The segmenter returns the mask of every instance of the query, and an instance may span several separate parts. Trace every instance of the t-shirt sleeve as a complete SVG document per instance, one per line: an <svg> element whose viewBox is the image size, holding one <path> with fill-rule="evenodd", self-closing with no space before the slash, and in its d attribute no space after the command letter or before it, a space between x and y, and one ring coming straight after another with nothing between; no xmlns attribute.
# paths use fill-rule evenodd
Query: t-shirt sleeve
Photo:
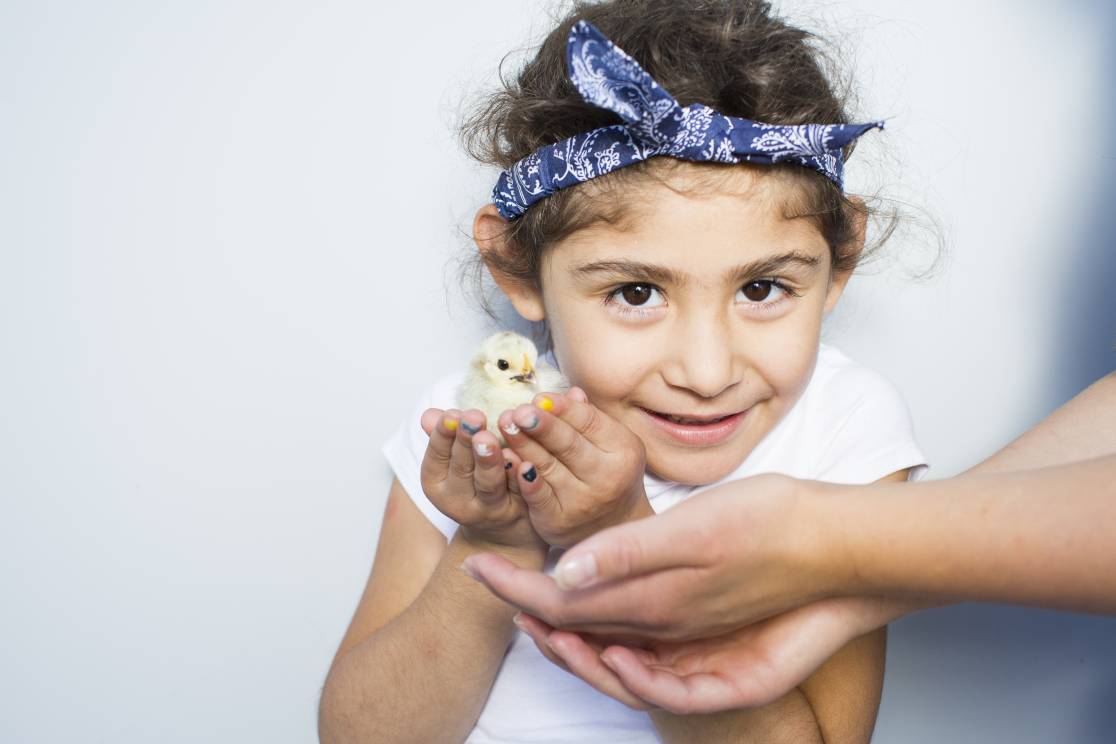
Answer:
<svg viewBox="0 0 1116 744"><path fill-rule="evenodd" d="M426 496L421 485L421 466L429 439L420 424L421 415L426 409L434 407L444 409L454 407L455 390L461 375L451 375L440 380L425 391L416 405L381 448L382 453L410 498L424 515L448 540L456 530L457 523L439 511Z"/></svg>
<svg viewBox="0 0 1116 744"><path fill-rule="evenodd" d="M831 380L834 395L849 402L843 407L843 418L818 459L817 480L846 484L867 484L900 470L911 468L908 480L917 480L923 477L927 469L926 459L916 441L910 411L900 392L887 378L868 368L856 366L843 369Z"/></svg>

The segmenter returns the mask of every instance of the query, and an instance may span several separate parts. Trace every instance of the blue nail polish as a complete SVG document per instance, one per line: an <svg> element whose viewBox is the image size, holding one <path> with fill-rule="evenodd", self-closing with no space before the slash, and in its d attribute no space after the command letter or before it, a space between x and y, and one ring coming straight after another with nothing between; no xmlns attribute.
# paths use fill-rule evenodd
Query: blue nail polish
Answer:
<svg viewBox="0 0 1116 744"><path fill-rule="evenodd" d="M528 482L534 482L537 477L537 472L533 465L530 469L523 474L523 478Z"/></svg>
<svg viewBox="0 0 1116 744"><path fill-rule="evenodd" d="M531 421L523 426L523 428L528 430L532 430L538 426L540 422L539 417L532 415Z"/></svg>
<svg viewBox="0 0 1116 744"><path fill-rule="evenodd" d="M463 419L461 422L461 427L467 432L471 435L477 433L481 427L472 425Z"/></svg>

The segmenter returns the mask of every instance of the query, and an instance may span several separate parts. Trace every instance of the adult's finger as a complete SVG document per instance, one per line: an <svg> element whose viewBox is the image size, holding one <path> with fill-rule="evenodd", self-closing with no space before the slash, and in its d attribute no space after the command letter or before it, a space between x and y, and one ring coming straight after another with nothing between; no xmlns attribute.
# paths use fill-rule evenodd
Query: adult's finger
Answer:
<svg viewBox="0 0 1116 744"><path fill-rule="evenodd" d="M555 568L555 579L559 587L566 589L581 589L606 582L666 569L704 566L708 564L709 535L703 534L708 528L708 517L690 505L702 498L700 494L663 513L604 529L573 546L562 557Z"/></svg>
<svg viewBox="0 0 1116 744"><path fill-rule="evenodd" d="M571 592L560 590L551 578L540 572L521 568L501 556L489 553L479 553L464 559L472 575L500 599L543 620L554 627L604 636L619 636L674 637L681 611L670 604L661 601L663 597L681 597L693 583L692 570L687 569Z"/></svg>
<svg viewBox="0 0 1116 744"><path fill-rule="evenodd" d="M512 618L516 626L530 637L540 652L552 663L569 672L569 670L565 663L554 651L548 643L548 635L554 629L537 619L523 613L519 613Z"/></svg>
<svg viewBox="0 0 1116 744"><path fill-rule="evenodd" d="M713 674L707 673L678 674L669 669L650 667L627 648L622 646L611 646L601 654L602 663L610 669L627 690L650 704L680 715L717 711L756 703L741 702L741 696L733 684Z"/></svg>
<svg viewBox="0 0 1116 744"><path fill-rule="evenodd" d="M548 636L548 644L564 663L568 670L599 691L637 710L648 710L656 706L640 698L625 686L619 677L603 663L599 651L595 649L577 634L554 629Z"/></svg>

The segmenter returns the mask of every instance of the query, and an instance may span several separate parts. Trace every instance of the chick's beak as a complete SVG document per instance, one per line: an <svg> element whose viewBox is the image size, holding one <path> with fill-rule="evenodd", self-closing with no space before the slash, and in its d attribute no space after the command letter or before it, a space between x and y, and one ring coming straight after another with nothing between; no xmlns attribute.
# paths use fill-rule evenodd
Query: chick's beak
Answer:
<svg viewBox="0 0 1116 744"><path fill-rule="evenodd" d="M528 355L525 353L523 356L523 364L521 368L521 374L515 376L513 379L522 382L530 382L534 380L533 368L530 363Z"/></svg>

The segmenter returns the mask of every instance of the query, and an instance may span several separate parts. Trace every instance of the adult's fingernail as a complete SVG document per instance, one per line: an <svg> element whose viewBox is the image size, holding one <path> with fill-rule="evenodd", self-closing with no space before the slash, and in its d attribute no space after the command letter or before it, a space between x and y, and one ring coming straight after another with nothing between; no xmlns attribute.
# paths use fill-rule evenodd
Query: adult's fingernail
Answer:
<svg viewBox="0 0 1116 744"><path fill-rule="evenodd" d="M523 473L523 478L528 482L534 482L537 476L537 472L534 466L531 466L528 470Z"/></svg>
<svg viewBox="0 0 1116 744"><path fill-rule="evenodd" d="M458 568L463 572L475 580L479 579L478 575L470 564L467 558Z"/></svg>
<svg viewBox="0 0 1116 744"><path fill-rule="evenodd" d="M597 566L594 554L588 553L560 563L555 574L556 582L561 589L575 589L583 587L593 582L597 577Z"/></svg>

